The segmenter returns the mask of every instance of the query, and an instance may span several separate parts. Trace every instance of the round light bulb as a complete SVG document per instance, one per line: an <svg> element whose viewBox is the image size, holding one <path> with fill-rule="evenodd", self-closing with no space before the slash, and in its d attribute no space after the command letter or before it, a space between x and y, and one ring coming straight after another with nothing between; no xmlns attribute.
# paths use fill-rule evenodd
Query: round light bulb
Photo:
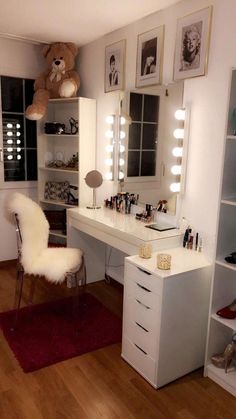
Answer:
<svg viewBox="0 0 236 419"><path fill-rule="evenodd" d="M125 161L123 160L125 159L121 158L119 160L119 164L120 166L124 166Z"/></svg>
<svg viewBox="0 0 236 419"><path fill-rule="evenodd" d="M180 109L176 110L175 114L175 118L178 120L183 120L184 122L185 118L185 110L183 109Z"/></svg>
<svg viewBox="0 0 236 419"><path fill-rule="evenodd" d="M107 138L113 138L113 134L114 135L112 130L107 130L105 134Z"/></svg>
<svg viewBox="0 0 236 419"><path fill-rule="evenodd" d="M105 175L105 179L108 180L112 180L112 176L113 178L112 173L113 172L107 172Z"/></svg>
<svg viewBox="0 0 236 419"><path fill-rule="evenodd" d="M171 172L172 174L176 175L180 175L181 173L181 165L174 165L173 167L172 165Z"/></svg>
<svg viewBox="0 0 236 419"><path fill-rule="evenodd" d="M17 127L19 129L21 126L18 122L16 125L16 129Z"/></svg>
<svg viewBox="0 0 236 419"><path fill-rule="evenodd" d="M16 135L18 137L22 134L19 132L17 132Z"/></svg>
<svg viewBox="0 0 236 419"><path fill-rule="evenodd" d="M7 150L8 152L12 152L13 150L13 148L12 147L8 147Z"/></svg>
<svg viewBox="0 0 236 419"><path fill-rule="evenodd" d="M8 137L13 136L13 132L12 131L8 131L7 134L7 136L10 136Z"/></svg>
<svg viewBox="0 0 236 419"><path fill-rule="evenodd" d="M21 140L17 139L16 143L17 141L17 144L19 144L21 143Z"/></svg>
<svg viewBox="0 0 236 419"><path fill-rule="evenodd" d="M13 144L13 140L12 139L8 139L7 142L7 144Z"/></svg>
<svg viewBox="0 0 236 419"><path fill-rule="evenodd" d="M120 147L120 153L123 153L125 150L125 146L124 145L120 145L119 149Z"/></svg>
<svg viewBox="0 0 236 419"><path fill-rule="evenodd" d="M183 148L181 147L176 147L172 150L172 154L176 157L182 157L183 153Z"/></svg>
<svg viewBox="0 0 236 419"><path fill-rule="evenodd" d="M18 153L22 150L21 149L20 147L17 147L17 151Z"/></svg>
<svg viewBox="0 0 236 419"><path fill-rule="evenodd" d="M119 178L120 180L124 178L124 173L120 171L119 174Z"/></svg>
<svg viewBox="0 0 236 419"><path fill-rule="evenodd" d="M120 124L123 125L125 124L126 120L122 115L120 118Z"/></svg>
<svg viewBox="0 0 236 419"><path fill-rule="evenodd" d="M21 159L21 155L17 155L17 159L20 160Z"/></svg>
<svg viewBox="0 0 236 419"><path fill-rule="evenodd" d="M13 124L11 123L7 123L7 128L13 128Z"/></svg>
<svg viewBox="0 0 236 419"><path fill-rule="evenodd" d="M179 192L180 190L180 183L172 183L170 186L170 190L173 192Z"/></svg>
<svg viewBox="0 0 236 419"><path fill-rule="evenodd" d="M105 164L108 166L112 166L113 164L113 159L110 158L109 160L109 158L105 160Z"/></svg>
<svg viewBox="0 0 236 419"><path fill-rule="evenodd" d="M125 137L125 132L124 131L120 131L120 139L124 139Z"/></svg>
<svg viewBox="0 0 236 419"><path fill-rule="evenodd" d="M13 159L13 155L8 155L7 158L8 160L12 160Z"/></svg>
<svg viewBox="0 0 236 419"><path fill-rule="evenodd" d="M114 116L110 115L106 117L106 122L109 124L113 124L114 122Z"/></svg>
<svg viewBox="0 0 236 419"><path fill-rule="evenodd" d="M112 153L113 151L113 145L107 145L106 148L105 148L108 153Z"/></svg>
<svg viewBox="0 0 236 419"><path fill-rule="evenodd" d="M176 139L183 139L184 137L184 129L183 129L178 128L174 130L173 134Z"/></svg>

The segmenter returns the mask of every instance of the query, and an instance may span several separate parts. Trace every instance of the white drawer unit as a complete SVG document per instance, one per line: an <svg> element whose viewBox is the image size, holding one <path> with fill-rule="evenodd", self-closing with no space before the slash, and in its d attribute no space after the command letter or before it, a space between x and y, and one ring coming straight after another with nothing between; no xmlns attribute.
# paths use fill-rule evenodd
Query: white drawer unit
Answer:
<svg viewBox="0 0 236 419"><path fill-rule="evenodd" d="M179 247L167 250L166 253L171 254L171 269L166 271L157 269L156 265L157 253L154 253L151 259L142 259L138 256L130 256L125 259L124 296L123 317L122 357L146 379L149 383L158 388L202 366L204 362L204 357L210 287L210 276L211 267L203 254Z"/></svg>

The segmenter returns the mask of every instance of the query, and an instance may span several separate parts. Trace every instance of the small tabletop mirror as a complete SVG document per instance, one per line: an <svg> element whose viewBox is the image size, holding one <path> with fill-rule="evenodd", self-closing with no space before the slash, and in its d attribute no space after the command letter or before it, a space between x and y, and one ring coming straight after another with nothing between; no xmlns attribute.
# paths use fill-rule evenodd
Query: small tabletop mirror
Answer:
<svg viewBox="0 0 236 419"><path fill-rule="evenodd" d="M92 209L98 209L102 207L96 205L96 188L100 187L103 181L102 175L99 171L95 170L91 170L93 171L88 172L85 178L85 181L88 186L92 188L93 188L93 201L92 205L88 206L87 207L87 208Z"/></svg>

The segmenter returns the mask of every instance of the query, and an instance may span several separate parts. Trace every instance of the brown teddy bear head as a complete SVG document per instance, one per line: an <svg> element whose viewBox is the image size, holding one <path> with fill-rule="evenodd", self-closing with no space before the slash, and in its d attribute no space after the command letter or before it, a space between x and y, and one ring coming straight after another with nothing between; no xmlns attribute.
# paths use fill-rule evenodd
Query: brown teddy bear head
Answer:
<svg viewBox="0 0 236 419"><path fill-rule="evenodd" d="M49 69L53 69L61 71L68 71L73 69L75 64L75 58L78 52L77 46L73 43L68 42L68 43L57 42L50 45L48 45L43 48L43 54L46 58Z"/></svg>

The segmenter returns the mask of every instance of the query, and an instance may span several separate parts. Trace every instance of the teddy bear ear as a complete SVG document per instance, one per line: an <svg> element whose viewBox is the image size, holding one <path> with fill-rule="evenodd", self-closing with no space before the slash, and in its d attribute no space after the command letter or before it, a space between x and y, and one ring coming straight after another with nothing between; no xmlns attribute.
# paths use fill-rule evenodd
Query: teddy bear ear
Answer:
<svg viewBox="0 0 236 419"><path fill-rule="evenodd" d="M44 57L46 57L51 47L50 45L45 45L42 50L42 53Z"/></svg>
<svg viewBox="0 0 236 419"><path fill-rule="evenodd" d="M74 43L70 42L66 43L66 45L72 53L75 57L78 53L78 48Z"/></svg>

